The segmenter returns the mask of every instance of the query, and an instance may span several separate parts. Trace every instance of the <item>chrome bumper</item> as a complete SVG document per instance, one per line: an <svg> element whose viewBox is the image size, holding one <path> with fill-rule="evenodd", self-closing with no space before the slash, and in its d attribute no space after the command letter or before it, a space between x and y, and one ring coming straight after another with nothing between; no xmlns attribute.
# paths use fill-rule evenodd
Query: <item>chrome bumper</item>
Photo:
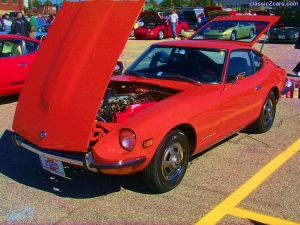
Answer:
<svg viewBox="0 0 300 225"><path fill-rule="evenodd" d="M28 150L40 156L60 161L66 163L78 166L84 167L89 170L94 172L98 172L98 169L117 169L129 167L134 166L141 164L146 161L146 157L141 157L134 159L126 161L121 160L117 162L111 163L95 163L94 159L91 152L83 153L82 155L78 155L73 153L60 152L42 149L26 141L21 137L14 133L12 138L15 144Z"/></svg>

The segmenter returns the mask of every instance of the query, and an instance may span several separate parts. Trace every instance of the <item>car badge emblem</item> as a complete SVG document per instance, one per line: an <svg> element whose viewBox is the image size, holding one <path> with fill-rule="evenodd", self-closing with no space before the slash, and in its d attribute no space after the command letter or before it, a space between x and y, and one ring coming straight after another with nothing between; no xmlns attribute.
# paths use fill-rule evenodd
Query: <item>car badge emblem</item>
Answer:
<svg viewBox="0 0 300 225"><path fill-rule="evenodd" d="M45 131L41 131L39 136L41 137L39 138L45 138L47 134Z"/></svg>

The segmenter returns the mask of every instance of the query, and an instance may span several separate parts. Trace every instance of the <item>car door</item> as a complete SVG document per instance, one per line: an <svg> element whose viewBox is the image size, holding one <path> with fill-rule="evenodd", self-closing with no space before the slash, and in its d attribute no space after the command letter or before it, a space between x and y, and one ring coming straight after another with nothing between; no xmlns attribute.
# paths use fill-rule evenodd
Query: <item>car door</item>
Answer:
<svg viewBox="0 0 300 225"><path fill-rule="evenodd" d="M253 61L252 50L239 50L231 51L226 75L226 79L223 90L221 94L221 110L222 114L221 125L222 132L226 133L230 133L241 129L251 122L255 120L258 116L263 99L261 96L261 84L262 80L258 73L255 70L253 66Z"/></svg>
<svg viewBox="0 0 300 225"><path fill-rule="evenodd" d="M24 70L26 70L25 61L23 44L22 40L12 39L3 39L5 40L1 40L0 48L1 48L0 54L1 76L0 80L0 84L2 88L8 88L14 85L21 84L24 79Z"/></svg>
<svg viewBox="0 0 300 225"><path fill-rule="evenodd" d="M14 93L18 93L22 88L28 73L28 71L31 66L33 59L38 48L39 44L35 42L22 40L18 39L5 39L0 42L0 63L1 67L0 86L1 88L6 90L7 94Z"/></svg>

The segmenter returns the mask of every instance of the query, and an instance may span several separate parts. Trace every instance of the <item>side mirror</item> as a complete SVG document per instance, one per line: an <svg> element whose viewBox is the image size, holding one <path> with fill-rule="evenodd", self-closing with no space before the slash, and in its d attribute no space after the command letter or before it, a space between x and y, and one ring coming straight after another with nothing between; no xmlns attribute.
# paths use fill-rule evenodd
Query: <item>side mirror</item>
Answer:
<svg viewBox="0 0 300 225"><path fill-rule="evenodd" d="M113 76L117 75L121 75L123 71L124 67L122 62L121 61L117 61L117 63L114 70Z"/></svg>

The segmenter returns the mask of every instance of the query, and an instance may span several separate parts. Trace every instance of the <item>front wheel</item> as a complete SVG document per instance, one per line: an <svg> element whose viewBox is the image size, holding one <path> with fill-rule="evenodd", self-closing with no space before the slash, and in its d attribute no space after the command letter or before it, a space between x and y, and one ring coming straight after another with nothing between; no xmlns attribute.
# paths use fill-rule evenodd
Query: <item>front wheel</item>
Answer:
<svg viewBox="0 0 300 225"><path fill-rule="evenodd" d="M161 193L169 191L175 188L181 181L186 171L189 159L189 155L190 151L189 144L188 140L185 134L180 130L177 129L172 131L164 138L148 166L147 166L143 172L143 176L146 184L152 189L157 192Z"/></svg>
<svg viewBox="0 0 300 225"><path fill-rule="evenodd" d="M185 30L183 28L180 30L180 34L183 35L185 34Z"/></svg>
<svg viewBox="0 0 300 225"><path fill-rule="evenodd" d="M254 30L252 28L249 33L249 38L253 38L254 36Z"/></svg>
<svg viewBox="0 0 300 225"><path fill-rule="evenodd" d="M270 92L267 96L262 109L259 117L256 122L251 126L252 130L256 133L263 133L269 130L272 126L275 118L276 110L276 100L275 96L273 92Z"/></svg>

